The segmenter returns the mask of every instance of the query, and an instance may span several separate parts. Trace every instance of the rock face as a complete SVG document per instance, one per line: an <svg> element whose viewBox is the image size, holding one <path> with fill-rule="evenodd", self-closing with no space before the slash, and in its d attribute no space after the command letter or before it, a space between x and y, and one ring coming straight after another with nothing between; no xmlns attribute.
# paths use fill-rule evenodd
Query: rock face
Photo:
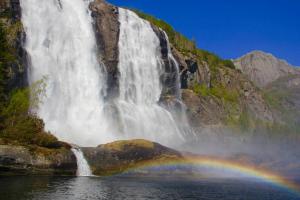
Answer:
<svg viewBox="0 0 300 200"><path fill-rule="evenodd" d="M200 97L191 90L185 88L182 92L182 99L185 103L188 109L188 116L190 120L190 124L195 127L203 125L208 125L217 124L221 122L222 120L222 109L220 109L220 107L217 102L212 99L208 99L202 98Z"/></svg>
<svg viewBox="0 0 300 200"><path fill-rule="evenodd" d="M0 2L0 9L1 13L8 13L4 14L0 17L0 21L2 24L4 29L8 31L8 38L6 38L10 49L8 51L13 55L14 59L9 61L5 66L6 66L4 70L6 75L5 78L5 88L7 93L12 90L18 88L23 87L28 85L27 76L27 54L24 48L23 49L23 44L25 40L25 33L22 26L21 21L20 23L21 17L21 9L19 0L5 0Z"/></svg>
<svg viewBox="0 0 300 200"><path fill-rule="evenodd" d="M77 169L76 158L70 150L66 149L54 149L38 148L32 149L28 147L23 146L5 145L0 145L0 175L29 175L27 174L36 175L75 175Z"/></svg>
<svg viewBox="0 0 300 200"><path fill-rule="evenodd" d="M163 75L162 73L161 79L163 87L162 96L170 95L175 96L179 98L179 81L178 77L179 73L179 69L177 69L176 63L168 56L173 52L168 52L171 50L167 39L168 39L164 31L153 25L152 26L153 29L160 41L161 53L163 64Z"/></svg>
<svg viewBox="0 0 300 200"><path fill-rule="evenodd" d="M209 89L211 86L211 79L212 79L211 75L211 71L209 66L207 62L206 61L197 59L197 57L191 53L184 55L177 50L176 48L172 48L172 52L179 65L180 75L181 89L186 89L192 87L194 83L206 85Z"/></svg>
<svg viewBox="0 0 300 200"><path fill-rule="evenodd" d="M294 74L300 74L299 71L285 61L277 58L270 54L260 51L253 51L233 61L236 67L236 68L241 70L243 74L247 75L251 81L252 81L259 87L263 87L281 77Z"/></svg>
<svg viewBox="0 0 300 200"><path fill-rule="evenodd" d="M174 56L178 61L180 67L182 94L182 99L186 106L190 123L193 127L214 126L225 125L230 121L235 121L235 123L239 123L244 114L251 118L270 123L274 122L274 116L264 99L261 91L254 86L244 75L238 72L238 70L219 65L213 68L205 60L201 60L191 53L183 54L174 48L173 51Z"/></svg>
<svg viewBox="0 0 300 200"><path fill-rule="evenodd" d="M119 73L118 68L118 61L119 57L118 46L120 25L118 19L118 8L107 3L103 0L95 0L90 4L90 8L92 12L92 16L94 20L94 26L99 54L98 55L99 61L104 63L107 71L108 79L107 86L108 84L108 96L111 97L118 95L118 91L119 87L118 78Z"/></svg>
<svg viewBox="0 0 300 200"><path fill-rule="evenodd" d="M300 75L290 75L278 79L275 81L267 85L264 89L264 91L269 100L274 113L278 116L280 116L281 121L282 121L291 128L296 130L298 132L300 129Z"/></svg>
<svg viewBox="0 0 300 200"><path fill-rule="evenodd" d="M118 18L118 7L112 5L108 3L104 0L95 0L90 4L90 8L92 12L92 16L94 20L94 25L99 55L98 57L100 61L104 63L105 65L108 77L107 86L108 84L108 98L117 96L118 94L119 84L118 80L119 76L118 65L119 53L118 48L120 25ZM160 40L161 48L162 59L164 66L164 72L161 77L163 88L162 96L167 95L178 95L178 74L177 67L173 61L169 59L169 52L167 40L166 36L163 31L156 27L157 26L152 26L154 31Z"/></svg>
<svg viewBox="0 0 300 200"><path fill-rule="evenodd" d="M96 148L82 148L82 150L95 175L108 175L120 173L126 171L126 170L138 165L139 163L147 161L174 159L181 159L182 155L178 152L172 149L163 146L159 144L144 140L129 140L127 141L119 141L107 144L101 145Z"/></svg>

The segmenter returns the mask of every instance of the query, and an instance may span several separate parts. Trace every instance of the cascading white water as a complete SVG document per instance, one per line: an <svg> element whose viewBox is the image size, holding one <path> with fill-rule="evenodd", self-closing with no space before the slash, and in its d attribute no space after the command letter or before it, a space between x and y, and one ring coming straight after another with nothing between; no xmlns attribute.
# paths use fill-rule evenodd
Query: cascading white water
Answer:
<svg viewBox="0 0 300 200"><path fill-rule="evenodd" d="M149 23L130 11L121 9L119 19L121 23L119 45L120 97L114 101L119 112L120 125L118 129L113 126L116 120L112 121L109 112L105 113L105 103L104 98L106 90L106 79L105 68L97 60L97 50L95 36L92 25L92 21L88 7L90 0L21 0L22 14L22 20L26 33L26 49L30 57L29 79L31 84L41 80L45 81L46 86L44 95L40 97L42 102L34 111L45 123L45 129L51 132L61 140L83 146L94 146L119 139L127 139L140 138L152 140L166 145L175 146L182 138L180 131L171 113L162 107L158 105L162 90L160 79L163 67L161 56L160 42ZM71 149L77 158L79 176L91 176L91 171L80 149L75 148ZM176 62L169 51L169 57L172 62Z"/></svg>
<svg viewBox="0 0 300 200"><path fill-rule="evenodd" d="M119 48L119 67L120 75L120 95L117 104L121 118L123 131L126 138L143 138L159 142L163 144L172 146L181 141L182 137L179 129L171 113L162 107L158 105L162 90L160 79L163 72L163 64L161 58L160 42L157 36L153 30L149 22L139 18L134 12L120 8L119 11L120 31Z"/></svg>
<svg viewBox="0 0 300 200"><path fill-rule="evenodd" d="M62 140L82 146L92 146L120 139L127 139L140 138L152 140L167 145L174 146L183 139L180 131L171 113L162 107L158 105L162 90L160 78L163 72L163 65L159 40L148 21L143 20L129 10L121 9L119 14L120 28L119 51L119 75L120 97L115 100L119 121L109 115L111 108L105 108L106 103L104 99L106 87L106 79L105 68L97 60L95 35L93 31L92 21L88 7L90 1L80 0L21 0L22 14L22 21L25 28L27 39L25 47L31 59L29 77L31 84L44 78L46 83L45 95L41 99L43 103L34 111L45 121L45 128ZM170 62L176 62L171 53L169 48L169 56Z"/></svg>
<svg viewBox="0 0 300 200"><path fill-rule="evenodd" d="M46 77L46 93L39 108L35 112L45 121L45 128L62 140L79 145L90 146L95 146L102 143L116 139L108 131L108 122L103 112L104 107L105 75L103 68L98 62L96 56L96 43L92 25L92 20L88 9L89 1L79 0L21 0L22 14L22 21L24 25L26 33L26 49L30 56L31 60L31 66L29 74L30 83L33 83Z"/></svg>
<svg viewBox="0 0 300 200"><path fill-rule="evenodd" d="M75 147L77 148L72 148L71 150L74 154L76 156L77 162L77 176L92 176L92 173L90 168L84 156L82 151L80 150L82 149Z"/></svg>
<svg viewBox="0 0 300 200"><path fill-rule="evenodd" d="M167 42L168 54L169 66L170 64L172 67L172 62L175 66L175 69L177 74L176 79L176 92L175 94L177 98L181 98L181 94L180 90L181 88L179 72L179 66L177 62L172 53L170 44L168 36L164 30L163 32Z"/></svg>

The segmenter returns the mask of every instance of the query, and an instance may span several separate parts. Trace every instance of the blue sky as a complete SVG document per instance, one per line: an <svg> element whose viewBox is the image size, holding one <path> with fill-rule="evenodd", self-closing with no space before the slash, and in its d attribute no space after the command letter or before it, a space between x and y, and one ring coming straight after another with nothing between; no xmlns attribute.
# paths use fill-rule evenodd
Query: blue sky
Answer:
<svg viewBox="0 0 300 200"><path fill-rule="evenodd" d="M286 60L290 63L294 65L300 66L300 0L107 0L111 3L120 6L136 8L166 21L174 27L178 31L190 38L195 38L199 47L213 52L224 58L236 58L252 50L262 50L273 54L278 57Z"/></svg>

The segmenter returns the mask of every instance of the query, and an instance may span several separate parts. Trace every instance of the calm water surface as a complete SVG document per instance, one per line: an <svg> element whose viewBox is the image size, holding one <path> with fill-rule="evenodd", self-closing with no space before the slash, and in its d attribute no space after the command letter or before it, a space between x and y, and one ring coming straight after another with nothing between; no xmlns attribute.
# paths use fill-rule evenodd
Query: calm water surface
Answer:
<svg viewBox="0 0 300 200"><path fill-rule="evenodd" d="M186 180L164 179L163 180L146 178L104 178L92 178L84 177L80 178L42 177L0 177L0 200L25 200L29 199L38 200L77 200L75 199L86 200L93 199L108 200L112 199L121 200L137 199L142 200L162 200L183 199L196 200L194 199L205 200L300 200L300 196L284 189L257 181L241 180L209 179L193 181Z"/></svg>

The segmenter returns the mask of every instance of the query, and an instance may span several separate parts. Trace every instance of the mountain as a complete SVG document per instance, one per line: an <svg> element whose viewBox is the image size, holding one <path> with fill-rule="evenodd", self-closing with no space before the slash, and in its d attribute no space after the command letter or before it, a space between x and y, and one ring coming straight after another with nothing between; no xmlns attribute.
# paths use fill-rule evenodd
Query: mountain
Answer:
<svg viewBox="0 0 300 200"><path fill-rule="evenodd" d="M300 128L300 75L289 75L282 77L267 85L264 89L264 94L270 107L276 115L280 117L282 121L289 129L294 131L299 132Z"/></svg>
<svg viewBox="0 0 300 200"><path fill-rule="evenodd" d="M277 116L278 120L280 124L284 124L289 130L299 130L300 108L300 95L300 70L281 59L276 58L276 57L269 53L266 53L262 51L253 51L233 61L237 69L241 70L242 73L249 79L255 83L261 90L268 106L272 111L273 115Z"/></svg>
<svg viewBox="0 0 300 200"><path fill-rule="evenodd" d="M247 75L249 79L255 83L260 88L264 87L270 83L281 77L288 76L286 75L300 74L300 71L296 69L296 68L285 61L277 58L272 55L273 54L266 53L262 51L253 51L233 61L237 69L241 70L242 73Z"/></svg>

